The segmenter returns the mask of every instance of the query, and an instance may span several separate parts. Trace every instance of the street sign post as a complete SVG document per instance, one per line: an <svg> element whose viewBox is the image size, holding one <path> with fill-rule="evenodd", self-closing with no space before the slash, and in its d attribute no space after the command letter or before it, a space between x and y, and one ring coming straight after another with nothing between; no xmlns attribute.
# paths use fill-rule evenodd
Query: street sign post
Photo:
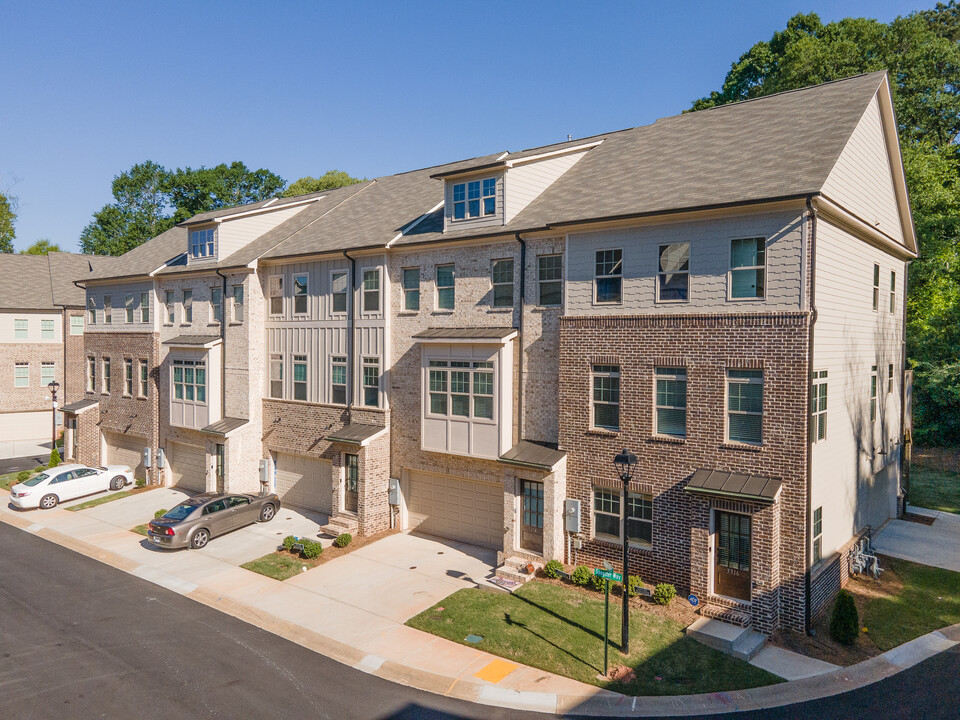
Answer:
<svg viewBox="0 0 960 720"><path fill-rule="evenodd" d="M604 665L603 674L605 677L608 673L609 624L609 599L610 581L622 582L622 574L606 569L594 569L593 574L605 580L605 611L604 634Z"/></svg>
<svg viewBox="0 0 960 720"><path fill-rule="evenodd" d="M593 573L594 575L609 581L622 582L623 578L622 574L609 570L594 569Z"/></svg>

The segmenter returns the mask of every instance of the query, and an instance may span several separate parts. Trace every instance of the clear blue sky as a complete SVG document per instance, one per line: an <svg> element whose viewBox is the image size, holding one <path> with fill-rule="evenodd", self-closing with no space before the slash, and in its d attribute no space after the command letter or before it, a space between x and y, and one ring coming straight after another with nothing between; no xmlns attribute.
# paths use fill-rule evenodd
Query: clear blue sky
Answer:
<svg viewBox="0 0 960 720"><path fill-rule="evenodd" d="M514 150L646 123L687 109L693 100L720 86L731 63L757 41L767 39L797 12L816 11L826 22L848 16L869 16L885 21L935 4L935 0L820 1L694 2L505 2L465 3L368 0L362 3L304 2L4 2L0 2L0 63L4 77L0 116L0 190L20 197L17 250L45 236L66 250L77 250L79 234L93 213L109 201L112 177L147 158L168 167L212 165L239 160L254 168L266 167L289 181L337 168L358 176L374 177L503 150Z"/></svg>

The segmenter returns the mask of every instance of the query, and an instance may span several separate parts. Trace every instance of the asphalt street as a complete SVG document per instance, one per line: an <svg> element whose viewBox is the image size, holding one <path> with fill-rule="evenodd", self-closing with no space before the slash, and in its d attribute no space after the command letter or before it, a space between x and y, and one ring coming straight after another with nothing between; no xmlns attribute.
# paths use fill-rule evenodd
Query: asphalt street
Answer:
<svg viewBox="0 0 960 720"><path fill-rule="evenodd" d="M45 456L38 455L16 458L0 459L0 475L25 470L31 470L35 467L46 464L49 459L49 451Z"/></svg>
<svg viewBox="0 0 960 720"><path fill-rule="evenodd" d="M542 718L547 716L477 705L401 686L345 666L223 613L15 528L0 523L0 718L18 720L154 717L203 718L315 718L379 720L409 718ZM836 697L768 711L725 715L736 720L859 718L960 718L955 686L960 674L960 652L950 650L885 681Z"/></svg>

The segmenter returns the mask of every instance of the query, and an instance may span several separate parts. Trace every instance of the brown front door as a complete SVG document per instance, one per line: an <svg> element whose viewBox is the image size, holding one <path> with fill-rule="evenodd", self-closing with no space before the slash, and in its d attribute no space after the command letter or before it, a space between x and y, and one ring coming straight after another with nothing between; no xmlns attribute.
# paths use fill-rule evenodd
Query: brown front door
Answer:
<svg viewBox="0 0 960 720"><path fill-rule="evenodd" d="M222 493L224 492L225 482L225 449L223 444L216 444L216 484L217 492Z"/></svg>
<svg viewBox="0 0 960 720"><path fill-rule="evenodd" d="M538 553L543 553L543 544L544 486L542 482L521 480L522 506L521 545L523 549Z"/></svg>
<svg viewBox="0 0 960 720"><path fill-rule="evenodd" d="M716 515L715 550L715 592L720 595L747 601L751 600L751 520L749 516L735 514L718 511Z"/></svg>
<svg viewBox="0 0 960 720"><path fill-rule="evenodd" d="M359 470L358 456L354 454L345 454L345 461L346 466L345 471L344 506L344 511L355 513L358 511L358 492Z"/></svg>

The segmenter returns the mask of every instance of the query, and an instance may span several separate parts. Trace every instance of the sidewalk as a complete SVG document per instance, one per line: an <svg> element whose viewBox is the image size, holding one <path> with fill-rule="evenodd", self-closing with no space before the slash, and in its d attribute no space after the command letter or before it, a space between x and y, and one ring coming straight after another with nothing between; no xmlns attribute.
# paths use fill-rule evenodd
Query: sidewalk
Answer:
<svg viewBox="0 0 960 720"><path fill-rule="evenodd" d="M960 643L960 625L931 633L859 665L779 685L741 691L677 697L627 697L516 663L406 627L399 618L374 614L324 596L309 583L274 580L243 569L226 560L198 552L167 553L152 551L140 545L144 538L107 519L107 513L92 510L72 512L65 510L18 512L8 506L6 493L0 490L0 520L220 610L357 669L422 690L479 703L530 711L626 717L700 715L776 707L834 695L881 680ZM165 489L148 492L152 506L166 493L177 492ZM347 555L328 564L350 559ZM126 503L131 498L106 504Z"/></svg>

